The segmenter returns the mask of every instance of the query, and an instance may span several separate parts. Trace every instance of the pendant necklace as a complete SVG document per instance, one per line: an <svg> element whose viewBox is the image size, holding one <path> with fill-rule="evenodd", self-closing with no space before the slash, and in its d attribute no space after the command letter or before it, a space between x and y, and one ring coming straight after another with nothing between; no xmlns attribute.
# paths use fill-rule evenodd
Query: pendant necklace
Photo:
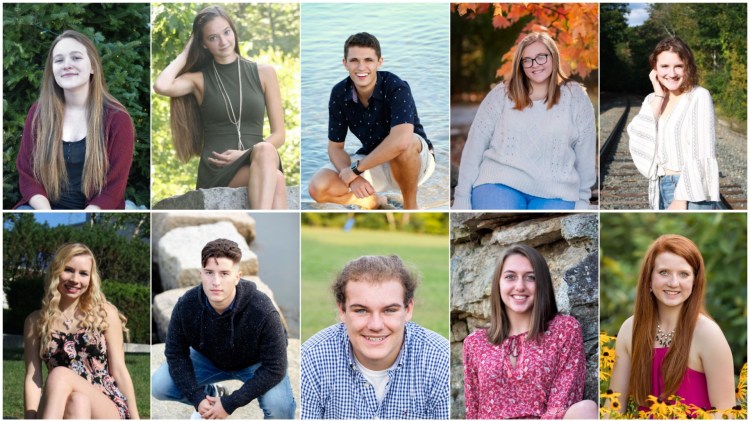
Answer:
<svg viewBox="0 0 750 421"><path fill-rule="evenodd" d="M73 313L70 317L66 316L61 310L61 314L63 318L63 324L68 331L71 329L72 325L75 320L75 315L77 311L76 307L73 311Z"/></svg>
<svg viewBox="0 0 750 421"><path fill-rule="evenodd" d="M239 95L239 115L235 116L234 110L228 93L224 86L218 71L215 65L215 60L212 62L214 73L218 83L220 93L225 104L225 107L230 124L231 123L235 126L238 137L238 150L245 150L241 140L241 127L242 103L243 97L241 71L240 63L241 59L238 55L237 59L238 67Z"/></svg>
<svg viewBox="0 0 750 421"><path fill-rule="evenodd" d="M670 348L672 343L675 331L674 329L668 332L664 332L661 327L659 322L657 321L656 341L663 347Z"/></svg>

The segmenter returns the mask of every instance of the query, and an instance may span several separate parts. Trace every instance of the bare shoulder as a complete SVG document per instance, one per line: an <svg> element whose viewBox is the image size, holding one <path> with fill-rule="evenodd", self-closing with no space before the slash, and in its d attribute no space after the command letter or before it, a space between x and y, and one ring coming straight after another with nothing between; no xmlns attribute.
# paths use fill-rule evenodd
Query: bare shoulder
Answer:
<svg viewBox="0 0 750 421"><path fill-rule="evenodd" d="M32 327L35 329L41 317L41 312L40 310L36 310L27 316L25 320L24 326L24 330L25 330Z"/></svg>
<svg viewBox="0 0 750 421"><path fill-rule="evenodd" d="M716 322L705 315L701 314L698 318L693 335L693 343L698 342L696 343L707 345L705 346L710 346L715 343L720 342L726 343L726 339L720 327Z"/></svg>
<svg viewBox="0 0 750 421"><path fill-rule="evenodd" d="M104 302L103 307L107 314L107 321L112 322L110 321L117 320L119 323L119 311L116 306L109 302Z"/></svg>
<svg viewBox="0 0 750 421"><path fill-rule="evenodd" d="M630 352L632 342L634 317L631 316L623 322L617 335L617 346L618 348L622 346L629 354Z"/></svg>
<svg viewBox="0 0 750 421"><path fill-rule="evenodd" d="M273 65L261 63L257 63L258 73L261 81L264 85L270 81L275 81L277 77L276 75L276 71Z"/></svg>

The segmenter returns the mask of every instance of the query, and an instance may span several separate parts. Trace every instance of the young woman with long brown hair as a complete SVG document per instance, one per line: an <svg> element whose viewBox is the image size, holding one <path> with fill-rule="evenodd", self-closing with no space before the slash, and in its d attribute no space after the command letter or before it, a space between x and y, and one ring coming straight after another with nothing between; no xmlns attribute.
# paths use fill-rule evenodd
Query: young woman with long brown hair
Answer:
<svg viewBox="0 0 750 421"><path fill-rule="evenodd" d="M464 370L464 391L467 419L597 419L598 415L596 402L583 399L586 370L586 356L584 350L581 327L574 317L558 313L549 267L541 254L526 244L517 244L507 248L499 260L491 280L490 327L472 332L463 342Z"/></svg>
<svg viewBox="0 0 750 421"><path fill-rule="evenodd" d="M629 147L634 163L641 174L649 179L649 207L655 210L708 210L718 208L720 199L718 162L716 156L716 118L710 92L699 85L698 69L692 52L687 44L678 37L667 37L659 42L648 58L651 69L649 76L654 92L646 96L639 112L628 125Z"/></svg>
<svg viewBox="0 0 750 421"><path fill-rule="evenodd" d="M19 175L19 186L23 198L14 208L43 210L48 209L124 209L127 180L132 162L135 137L133 123L125 108L108 92L99 55L93 42L87 37L75 31L66 30L53 41L46 60L39 99L29 110L16 163Z"/></svg>
<svg viewBox="0 0 750 421"><path fill-rule="evenodd" d="M97 418L112 419L139 418L133 384L125 363L123 333L127 333L125 319L112 304L107 301L101 290L101 281L94 256L89 248L79 242L61 246L57 251L48 271L41 308L27 317L24 326L24 359L26 368L24 386L25 418L66 419L80 419ZM46 364L48 371L46 382L42 387L42 361Z"/></svg>
<svg viewBox="0 0 750 421"><path fill-rule="evenodd" d="M616 349L616 360L609 386L613 392L620 393L618 410L624 413L629 397L642 407L648 407L647 398L651 394L664 401L676 395L682 398L681 403L708 409L712 407L721 410L731 409L735 404L735 393L732 352L721 329L708 315L704 307L706 276L703 258L696 245L681 235L663 235L652 243L642 261L637 287L634 314L623 323L617 336Z"/></svg>
<svg viewBox="0 0 750 421"><path fill-rule="evenodd" d="M527 35L520 42L514 55L512 75L508 81L498 84L483 100L472 123L461 158L458 183L455 190L453 209L482 209L491 210L524 209L589 209L591 190L596 181L595 167L596 133L595 114L590 100L581 85L567 80L562 72L560 54L555 43L547 33L535 32Z"/></svg>
<svg viewBox="0 0 750 421"><path fill-rule="evenodd" d="M171 97L171 116L172 140L178 159L186 163L194 154L200 157L196 188L227 187L247 187L250 209L286 209L286 189L277 149L283 145L285 138L283 113L279 86L274 68L269 65L252 62L241 57L237 32L231 19L221 6L211 6L201 11L194 19L191 36L182 52L164 70L154 82L155 93ZM263 140L263 122L266 109L272 133Z"/></svg>

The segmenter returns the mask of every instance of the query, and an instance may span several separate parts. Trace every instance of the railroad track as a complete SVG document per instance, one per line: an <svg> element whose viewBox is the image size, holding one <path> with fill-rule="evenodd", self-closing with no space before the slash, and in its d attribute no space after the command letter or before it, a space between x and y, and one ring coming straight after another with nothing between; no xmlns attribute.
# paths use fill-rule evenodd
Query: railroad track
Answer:
<svg viewBox="0 0 750 421"><path fill-rule="evenodd" d="M633 162L629 152L627 132L625 128L639 111L642 98L618 98L611 101L609 108L601 114L601 136L606 138L600 149L600 209L608 210L648 209L648 182L638 171ZM737 172L733 169L725 173L723 169L735 164L732 160L733 150L722 153L723 145L721 133L717 139L717 152L720 174L721 205L723 209L747 209L747 199L745 180L726 174Z"/></svg>

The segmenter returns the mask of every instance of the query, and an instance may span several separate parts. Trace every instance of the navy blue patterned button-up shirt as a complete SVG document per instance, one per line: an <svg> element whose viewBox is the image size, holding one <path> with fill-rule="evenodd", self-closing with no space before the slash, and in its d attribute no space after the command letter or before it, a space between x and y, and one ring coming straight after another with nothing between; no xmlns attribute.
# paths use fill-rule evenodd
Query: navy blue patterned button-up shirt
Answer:
<svg viewBox="0 0 750 421"><path fill-rule="evenodd" d="M341 323L329 327L319 332L304 343L301 350L301 419L448 419L450 357L448 341L441 336L412 322L407 322L405 329L404 343L395 365L387 370L388 382L382 403L378 404L374 389L359 370L354 357L345 325Z"/></svg>
<svg viewBox="0 0 750 421"><path fill-rule="evenodd" d="M376 85L366 108L359 102L355 87L349 77L336 84L332 90L329 102L329 140L336 142L344 142L349 129L361 142L363 146L356 152L360 154L369 154L389 135L391 128L400 124L408 123L414 125L414 132L424 138L432 151L432 146L420 122L414 100L408 83L402 80L397 76L387 71L378 71Z"/></svg>

